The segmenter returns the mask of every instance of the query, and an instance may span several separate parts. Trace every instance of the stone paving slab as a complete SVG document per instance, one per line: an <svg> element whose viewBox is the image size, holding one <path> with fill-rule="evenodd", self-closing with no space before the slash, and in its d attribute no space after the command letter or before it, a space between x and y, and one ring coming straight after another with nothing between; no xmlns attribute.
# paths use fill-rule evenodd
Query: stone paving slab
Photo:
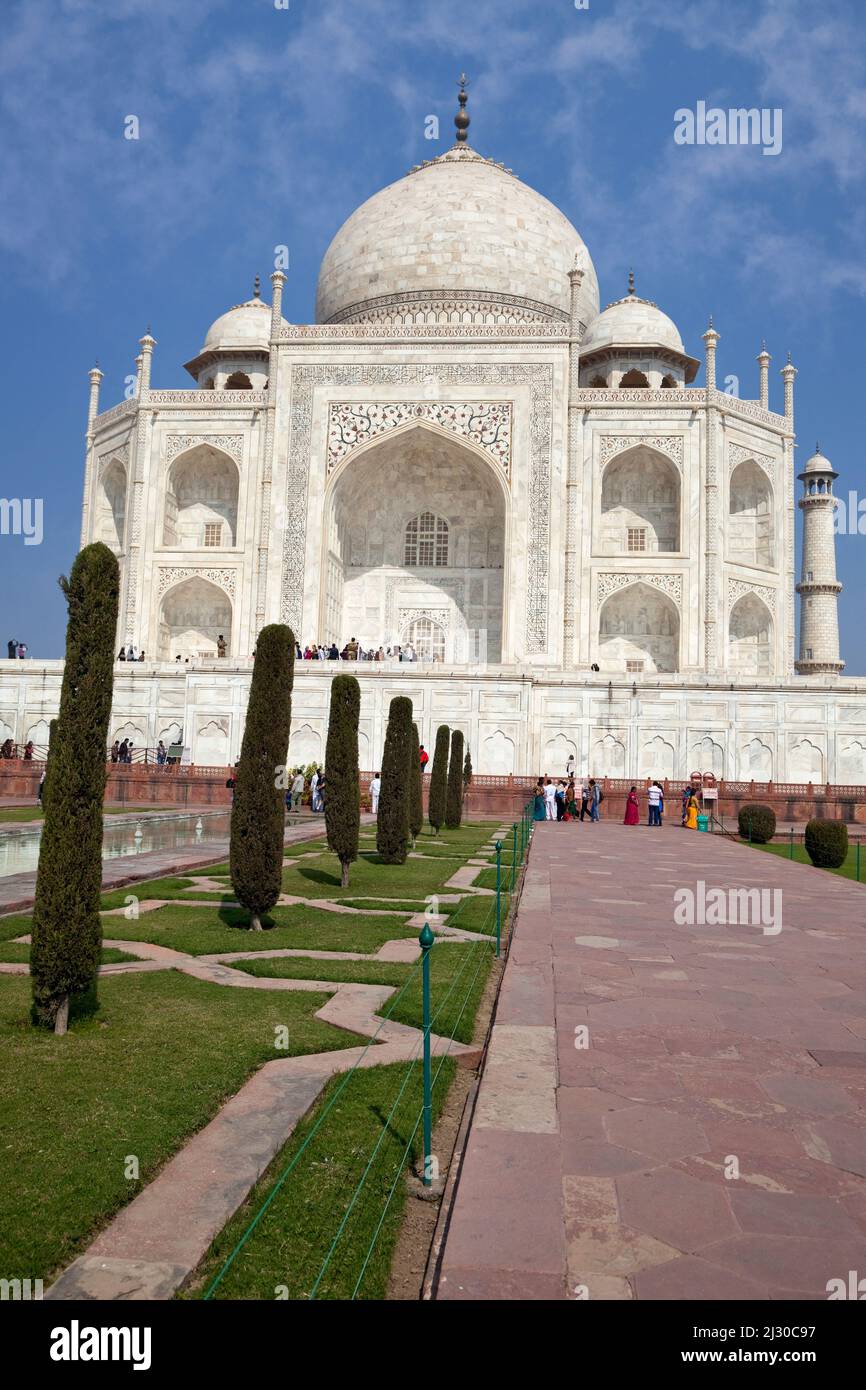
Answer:
<svg viewBox="0 0 866 1390"><path fill-rule="evenodd" d="M866 886L714 837L667 826L662 833L601 822L590 843L574 843L572 826L536 826L513 938L442 1259L438 1298L787 1300L827 1298L826 1281L866 1267ZM781 890L781 931L763 930L760 924L678 925L674 916L676 890L697 890L697 880L712 888Z"/></svg>

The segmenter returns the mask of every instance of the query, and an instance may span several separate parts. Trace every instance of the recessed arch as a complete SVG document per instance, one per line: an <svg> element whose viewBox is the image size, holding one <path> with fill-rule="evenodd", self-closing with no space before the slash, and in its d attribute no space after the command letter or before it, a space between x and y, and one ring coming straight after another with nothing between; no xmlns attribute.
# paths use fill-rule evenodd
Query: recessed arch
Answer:
<svg viewBox="0 0 866 1390"><path fill-rule="evenodd" d="M328 476L324 502L318 635L339 645L355 636L364 648L404 644L408 623L427 616L444 629L448 660L463 660L462 651L485 647L488 661L500 661L505 631L510 497L506 472L482 448L428 421L412 421L353 449ZM442 522L440 537L433 530L433 564L427 546L415 566L406 552L407 532L413 520L426 514ZM437 565L436 547L447 529L447 548L441 546ZM472 633L485 633L483 640L472 641Z"/></svg>
<svg viewBox="0 0 866 1390"><path fill-rule="evenodd" d="M672 461L660 451L638 442L612 458L605 466L601 481L600 553L607 554L673 553L680 549L680 475Z"/></svg>
<svg viewBox="0 0 866 1390"><path fill-rule="evenodd" d="M161 601L159 616L158 655L160 660L168 660L217 657L219 636L224 638L228 655L232 650L232 603L227 593L212 582L200 576L194 576L180 582L168 590Z"/></svg>
<svg viewBox="0 0 866 1390"><path fill-rule="evenodd" d="M735 561L769 567L774 564L774 510L772 485L766 473L754 460L746 459L737 464L730 474L729 495L729 557Z"/></svg>
<svg viewBox="0 0 866 1390"><path fill-rule="evenodd" d="M102 471L99 478L95 538L117 553L124 549L128 482L126 467L118 458L110 458Z"/></svg>
<svg viewBox="0 0 866 1390"><path fill-rule="evenodd" d="M767 605L755 594L746 594L735 603L730 612L728 639L728 670L741 676L768 677L772 672L773 620Z"/></svg>
<svg viewBox="0 0 866 1390"><path fill-rule="evenodd" d="M679 612L673 601L658 588L639 580L612 593L603 604L599 615L598 660L603 670L635 675L677 671L679 667L679 643L680 623Z"/></svg>
<svg viewBox="0 0 866 1390"><path fill-rule="evenodd" d="M235 371L228 376L223 389L228 390L252 390L252 383L249 376L245 373L240 371Z"/></svg>
<svg viewBox="0 0 866 1390"><path fill-rule="evenodd" d="M233 548L236 543L238 514L239 474L238 466L230 455L208 443L201 443L183 452L172 463L167 474L163 540L164 546L176 549L218 549Z"/></svg>
<svg viewBox="0 0 866 1390"><path fill-rule="evenodd" d="M622 376L619 384L621 388L649 388L649 381L646 375L637 369L631 369Z"/></svg>

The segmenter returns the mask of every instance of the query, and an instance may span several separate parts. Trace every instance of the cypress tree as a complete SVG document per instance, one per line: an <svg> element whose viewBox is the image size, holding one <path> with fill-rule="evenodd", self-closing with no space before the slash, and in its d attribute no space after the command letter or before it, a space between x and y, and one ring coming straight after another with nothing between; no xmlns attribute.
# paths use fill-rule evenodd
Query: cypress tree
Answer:
<svg viewBox="0 0 866 1390"><path fill-rule="evenodd" d="M420 762L420 740L417 724L413 723L410 748L409 787L410 796L409 815L409 825L413 846L423 826L423 811L422 774Z"/></svg>
<svg viewBox="0 0 866 1390"><path fill-rule="evenodd" d="M58 722L57 718L49 721L49 738L44 771L45 779L42 785L41 809L44 817L47 804L49 777L52 753L55 745L55 739Z"/></svg>
<svg viewBox="0 0 866 1390"><path fill-rule="evenodd" d="M473 775L473 771L470 752L467 747L463 769L463 781L464 795L472 781Z"/></svg>
<svg viewBox="0 0 866 1390"><path fill-rule="evenodd" d="M462 820L464 737L460 730L453 730L451 737L451 744L447 783L445 824L448 829L459 829Z"/></svg>
<svg viewBox="0 0 866 1390"><path fill-rule="evenodd" d="M358 730L360 710L360 688L357 679L349 675L340 675L332 679L329 724L325 761L326 777L325 818L328 845L341 861L342 887L348 887L350 865L358 856L360 816L360 796L358 754Z"/></svg>
<svg viewBox="0 0 866 1390"><path fill-rule="evenodd" d="M291 698L296 640L288 626L275 624L264 627L258 635L241 754L236 769L230 840L230 875L236 898L250 913L250 930L262 930L261 917L277 903L282 884L285 802L284 782L291 721Z"/></svg>
<svg viewBox="0 0 866 1390"><path fill-rule="evenodd" d="M401 864L405 862L409 846L410 822L409 760L412 744L412 702L408 697L398 697L391 699L382 763L380 796L377 827L377 850L382 861L389 864Z"/></svg>
<svg viewBox="0 0 866 1390"><path fill-rule="evenodd" d="M102 879L103 802L107 772L106 748L113 689L114 649L118 618L120 577L117 559L108 547L97 542L81 549L67 578L59 580L68 604L66 653L56 733L51 745L50 793L45 807L32 924L31 966L34 1020L63 1035L67 1030L71 999L87 995L93 1004L102 938L99 910Z"/></svg>
<svg viewBox="0 0 866 1390"><path fill-rule="evenodd" d="M450 728L442 724L437 730L428 802L428 819L435 833L438 832L445 820L447 775L450 737Z"/></svg>

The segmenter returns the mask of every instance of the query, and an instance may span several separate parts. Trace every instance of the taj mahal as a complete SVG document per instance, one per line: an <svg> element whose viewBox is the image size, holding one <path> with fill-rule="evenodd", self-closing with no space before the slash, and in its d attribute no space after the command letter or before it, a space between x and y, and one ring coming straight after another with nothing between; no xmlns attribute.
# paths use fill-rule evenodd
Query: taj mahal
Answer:
<svg viewBox="0 0 866 1390"><path fill-rule="evenodd" d="M257 632L267 623L288 623L299 641L411 649L417 660L361 662L361 767L372 770L381 756L389 701L397 693L411 696L422 742L432 746L440 722L462 729L479 774L555 774L573 753L579 771L618 777L684 776L697 769L735 780L866 783L866 679L846 677L839 649L834 524L836 470L818 449L800 466L795 458L795 365L784 362L777 387L766 347L757 354L754 400L716 385L717 328L709 321L698 357L687 351L677 327L631 275L605 308L589 249L563 212L501 164L473 149L463 84L454 146L369 198L337 231L320 265L314 324L287 323L281 312L285 272L270 274L270 305L260 290L216 318L189 362L185 390L153 385L155 339L141 337L133 395L103 409L98 367L90 372L81 542L107 542L121 561L122 593L117 643L144 651L144 661L117 665L111 738L132 738L139 748L180 741L193 764L224 767L238 756ZM58 702L62 662L2 675L1 735L43 744ZM333 662L297 662L290 762L323 760ZM802 554L795 547L796 509L804 516Z"/></svg>

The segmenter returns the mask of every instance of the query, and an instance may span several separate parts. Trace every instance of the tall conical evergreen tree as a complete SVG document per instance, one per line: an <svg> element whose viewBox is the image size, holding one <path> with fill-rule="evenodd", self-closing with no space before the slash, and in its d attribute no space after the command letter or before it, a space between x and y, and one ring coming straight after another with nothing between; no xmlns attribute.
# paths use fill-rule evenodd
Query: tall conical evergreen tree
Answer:
<svg viewBox="0 0 866 1390"><path fill-rule="evenodd" d="M422 776L420 761L420 740L417 724L413 723L410 756L409 779L410 786L409 827L413 846L423 826L423 799Z"/></svg>
<svg viewBox="0 0 866 1390"><path fill-rule="evenodd" d="M448 829L458 829L462 821L464 737L460 730L453 730L451 737L450 759L448 771L445 823Z"/></svg>
<svg viewBox="0 0 866 1390"><path fill-rule="evenodd" d="M100 903L102 876L103 801L107 772L106 749L113 688L114 650L118 618L120 578L117 558L107 546L97 542L81 549L68 576L60 581L68 606L66 654L56 733L51 746L50 785L41 840L33 918L30 968L35 1020L61 1034L67 1031L70 1000L89 994L93 1003L102 942Z"/></svg>
<svg viewBox="0 0 866 1390"><path fill-rule="evenodd" d="M405 696L391 699L382 763L380 795L377 826L377 849L382 860L389 864L403 864L408 854L410 832L409 827L409 760L412 743L412 701Z"/></svg>
<svg viewBox="0 0 866 1390"><path fill-rule="evenodd" d="M450 739L450 728L442 724L437 730L428 801L428 819L433 830L437 833L445 821L447 780Z"/></svg>
<svg viewBox="0 0 866 1390"><path fill-rule="evenodd" d="M285 819L285 778L291 719L291 701L296 639L288 626L275 624L264 627L258 635L241 754L235 773L236 781L231 819L230 860L231 881L237 900L250 912L250 929L262 930L261 916L275 905L281 892Z"/></svg>
<svg viewBox="0 0 866 1390"><path fill-rule="evenodd" d="M332 680L329 723L325 761L326 777L325 818L328 845L340 860L342 872L342 887L349 886L350 864L358 858L360 815L360 796L358 754L358 732L360 709L360 689L357 679L349 675L339 675Z"/></svg>
<svg viewBox="0 0 866 1390"><path fill-rule="evenodd" d="M469 749L467 748L464 761L463 772L463 778L464 796L466 791L471 784L473 776L473 769Z"/></svg>

